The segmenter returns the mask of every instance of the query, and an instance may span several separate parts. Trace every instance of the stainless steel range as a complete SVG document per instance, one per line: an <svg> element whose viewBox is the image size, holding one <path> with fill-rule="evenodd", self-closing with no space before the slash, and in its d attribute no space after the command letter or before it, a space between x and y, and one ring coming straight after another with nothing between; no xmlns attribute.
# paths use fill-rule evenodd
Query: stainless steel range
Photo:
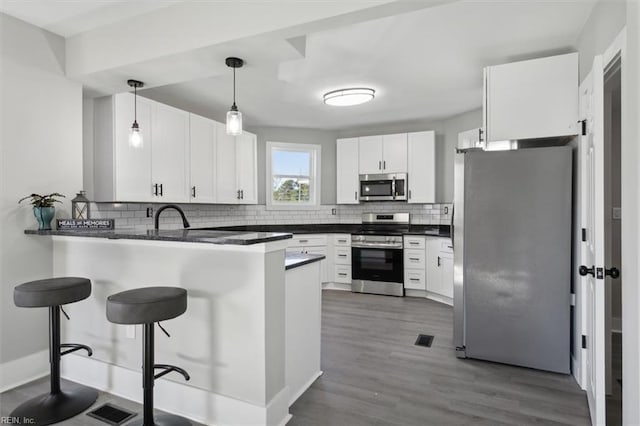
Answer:
<svg viewBox="0 0 640 426"><path fill-rule="evenodd" d="M364 213L362 219L362 230L352 235L352 292L368 293L398 296L404 296L403 245L403 233L408 230L410 222L409 213L378 214L370 213Z"/></svg>

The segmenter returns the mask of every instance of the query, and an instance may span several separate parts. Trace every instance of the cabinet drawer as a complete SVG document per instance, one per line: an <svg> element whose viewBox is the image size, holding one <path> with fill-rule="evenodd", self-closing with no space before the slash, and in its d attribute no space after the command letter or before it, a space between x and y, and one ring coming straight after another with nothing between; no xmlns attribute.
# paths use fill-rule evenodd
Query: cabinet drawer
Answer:
<svg viewBox="0 0 640 426"><path fill-rule="evenodd" d="M294 235L290 241L289 246L327 246L327 235L321 235L311 234L309 235Z"/></svg>
<svg viewBox="0 0 640 426"><path fill-rule="evenodd" d="M351 235L349 234L341 234L339 235L334 235L333 237L333 241L335 246L350 246L351 244Z"/></svg>
<svg viewBox="0 0 640 426"><path fill-rule="evenodd" d="M404 267L408 269L420 269L424 270L426 265L425 258L425 250L421 250L405 249L404 254Z"/></svg>
<svg viewBox="0 0 640 426"><path fill-rule="evenodd" d="M443 239L440 244L440 252L445 253L453 253L453 246L451 240L447 239Z"/></svg>
<svg viewBox="0 0 640 426"><path fill-rule="evenodd" d="M351 266L341 265L335 265L335 271L334 282L339 283L351 284L352 279L351 276Z"/></svg>
<svg viewBox="0 0 640 426"><path fill-rule="evenodd" d="M405 236L404 239L404 247L407 249L424 249L425 247L425 237Z"/></svg>
<svg viewBox="0 0 640 426"><path fill-rule="evenodd" d="M351 248L349 247L336 247L335 250L335 255L334 260L335 264L350 265L351 265Z"/></svg>
<svg viewBox="0 0 640 426"><path fill-rule="evenodd" d="M426 277L425 270L413 270L407 269L404 273L404 287L407 289L426 290Z"/></svg>

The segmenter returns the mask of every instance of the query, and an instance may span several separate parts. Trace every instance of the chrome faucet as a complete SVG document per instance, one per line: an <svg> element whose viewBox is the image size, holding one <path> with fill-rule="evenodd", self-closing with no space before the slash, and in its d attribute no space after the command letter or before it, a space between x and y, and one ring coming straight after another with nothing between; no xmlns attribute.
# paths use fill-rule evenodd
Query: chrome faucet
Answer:
<svg viewBox="0 0 640 426"><path fill-rule="evenodd" d="M161 212L169 208L174 209L179 213L182 219L184 228L189 228L190 225L182 209L177 205L173 204L169 204L159 208L156 212L154 219L155 226L155 230L159 230L159 219Z"/></svg>

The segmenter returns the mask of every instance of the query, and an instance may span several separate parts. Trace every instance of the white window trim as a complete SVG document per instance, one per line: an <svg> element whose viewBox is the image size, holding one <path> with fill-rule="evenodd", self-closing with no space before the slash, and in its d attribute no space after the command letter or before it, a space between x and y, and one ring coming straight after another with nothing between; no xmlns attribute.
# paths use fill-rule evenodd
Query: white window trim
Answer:
<svg viewBox="0 0 640 426"><path fill-rule="evenodd" d="M266 171L265 188L266 210L319 210L321 206L321 145L315 144L306 144L266 141ZM306 204L286 204L274 203L272 197L272 149L278 148L290 151L313 152L315 160L311 166L310 175L311 179L310 196L310 203Z"/></svg>

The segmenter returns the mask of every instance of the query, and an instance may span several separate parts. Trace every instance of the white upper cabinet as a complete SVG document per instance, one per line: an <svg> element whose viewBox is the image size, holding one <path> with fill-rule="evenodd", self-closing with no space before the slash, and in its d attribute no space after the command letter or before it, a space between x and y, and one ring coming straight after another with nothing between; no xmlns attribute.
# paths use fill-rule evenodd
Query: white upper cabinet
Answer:
<svg viewBox="0 0 640 426"><path fill-rule="evenodd" d="M564 55L555 56L488 67L484 71L484 126L487 142L509 140L569 136L578 134L578 108L579 104L578 87L579 83L578 66L578 52Z"/></svg>
<svg viewBox="0 0 640 426"><path fill-rule="evenodd" d="M336 180L337 186L336 190L337 204L358 204L359 200L358 194L359 184L359 163L358 138L337 139L336 154Z"/></svg>
<svg viewBox="0 0 640 426"><path fill-rule="evenodd" d="M458 141L457 148L460 149L479 148L483 148L484 146L483 138L482 134L483 132L482 128L475 128L459 133L458 136Z"/></svg>
<svg viewBox="0 0 640 426"><path fill-rule="evenodd" d="M111 97L98 99L95 103L94 131L95 143L94 153L95 201L153 201L154 196L152 190L152 158L151 154L152 134L152 118L153 102L138 97L137 106L137 119L143 139L143 146L139 148L129 147L129 133L134 117L134 100L133 95L126 93Z"/></svg>
<svg viewBox="0 0 640 426"><path fill-rule="evenodd" d="M191 202L198 203L212 203L216 202L215 168L216 134L216 125L219 124L214 121L194 114L190 114L190 192Z"/></svg>
<svg viewBox="0 0 640 426"><path fill-rule="evenodd" d="M164 202L177 202L184 203L190 201L188 166L189 160L189 113L160 103L154 103L154 109L152 113L152 139L151 143L152 163L152 185L156 194L156 185L158 185L156 200Z"/></svg>
<svg viewBox="0 0 640 426"><path fill-rule="evenodd" d="M244 131L242 135L236 137L227 135L225 125L219 124L217 129L216 182L217 202L227 204L257 204L257 140L256 135Z"/></svg>
<svg viewBox="0 0 640 426"><path fill-rule="evenodd" d="M407 178L408 182L408 203L435 203L435 131L425 131L421 132L410 133L407 135L408 141L408 166L407 170L408 174Z"/></svg>
<svg viewBox="0 0 640 426"><path fill-rule="evenodd" d="M244 130L242 135L236 137L236 159L237 181L237 187L240 192L240 197L238 202L241 204L257 204L257 136Z"/></svg>
<svg viewBox="0 0 640 426"><path fill-rule="evenodd" d="M358 157L359 161L359 174L376 174L383 173L382 163L383 157L383 136L368 136L359 138L359 153Z"/></svg>
<svg viewBox="0 0 640 426"><path fill-rule="evenodd" d="M407 133L400 134L382 135L359 137L359 174L365 174L398 173L407 173Z"/></svg>
<svg viewBox="0 0 640 426"><path fill-rule="evenodd" d="M407 173L407 133L403 133L399 134L383 135L382 170L385 173Z"/></svg>

